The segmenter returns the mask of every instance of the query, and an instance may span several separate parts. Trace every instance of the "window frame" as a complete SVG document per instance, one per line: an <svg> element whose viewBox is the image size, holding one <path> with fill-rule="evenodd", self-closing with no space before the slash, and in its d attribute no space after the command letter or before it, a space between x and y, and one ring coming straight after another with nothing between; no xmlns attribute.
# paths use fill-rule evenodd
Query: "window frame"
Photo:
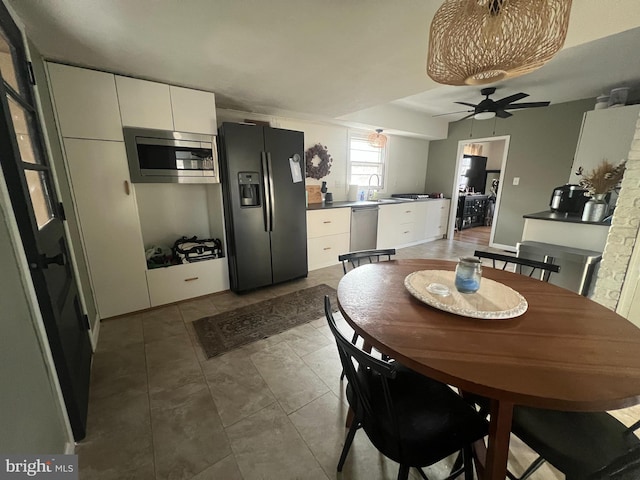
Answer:
<svg viewBox="0 0 640 480"><path fill-rule="evenodd" d="M359 162L355 162L351 160L352 153L351 140L366 140L370 133L366 131L348 129L347 146L347 176L346 180L347 186L356 184L352 182L352 167L354 164L359 165L372 165L371 163ZM389 157L388 152L390 139L387 135L387 142L385 146L380 149L380 162L375 165L380 165L379 169L380 171L380 187L376 190L383 193L386 192L387 186ZM366 188L370 185L364 184L357 184L358 188Z"/></svg>

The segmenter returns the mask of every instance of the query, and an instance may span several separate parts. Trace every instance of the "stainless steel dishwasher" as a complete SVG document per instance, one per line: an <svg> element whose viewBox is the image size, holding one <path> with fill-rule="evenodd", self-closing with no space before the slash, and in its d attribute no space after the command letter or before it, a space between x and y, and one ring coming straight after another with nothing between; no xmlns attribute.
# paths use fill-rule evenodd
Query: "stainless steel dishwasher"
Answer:
<svg viewBox="0 0 640 480"><path fill-rule="evenodd" d="M377 235L378 213L379 208L376 204L372 206L352 207L351 212L350 241L350 251L355 251L375 249L377 242Z"/></svg>

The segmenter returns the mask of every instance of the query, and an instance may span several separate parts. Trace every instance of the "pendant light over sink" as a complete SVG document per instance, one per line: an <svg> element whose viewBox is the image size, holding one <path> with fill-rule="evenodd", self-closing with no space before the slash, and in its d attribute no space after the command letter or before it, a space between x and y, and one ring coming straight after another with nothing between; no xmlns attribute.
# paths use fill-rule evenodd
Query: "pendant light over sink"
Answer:
<svg viewBox="0 0 640 480"><path fill-rule="evenodd" d="M387 141L387 137L381 133L384 131L381 129L376 129L375 133L371 133L367 138L369 144L374 147L378 148L382 148L386 145Z"/></svg>
<svg viewBox="0 0 640 480"><path fill-rule="evenodd" d="M427 74L438 83L452 85L475 85L486 84L526 74L540 67L554 56L563 46L566 37L572 0L445 0L434 16L431 24L428 53Z"/></svg>

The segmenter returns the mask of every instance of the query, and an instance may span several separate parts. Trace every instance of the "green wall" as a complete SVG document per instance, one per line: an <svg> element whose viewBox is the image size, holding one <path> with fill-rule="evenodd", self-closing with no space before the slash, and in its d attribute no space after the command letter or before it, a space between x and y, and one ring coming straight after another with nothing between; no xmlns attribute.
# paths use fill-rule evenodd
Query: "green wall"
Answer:
<svg viewBox="0 0 640 480"><path fill-rule="evenodd" d="M567 182L576 148L584 111L593 109L594 99L587 99L535 109L516 111L511 118L480 121L468 120L450 123L447 140L430 141L425 190L451 193L455 171L458 141L509 135L510 141L499 212L496 220L495 243L515 247L521 236L524 224L523 214L547 210L552 189ZM511 185L514 177L520 177L519 186Z"/></svg>

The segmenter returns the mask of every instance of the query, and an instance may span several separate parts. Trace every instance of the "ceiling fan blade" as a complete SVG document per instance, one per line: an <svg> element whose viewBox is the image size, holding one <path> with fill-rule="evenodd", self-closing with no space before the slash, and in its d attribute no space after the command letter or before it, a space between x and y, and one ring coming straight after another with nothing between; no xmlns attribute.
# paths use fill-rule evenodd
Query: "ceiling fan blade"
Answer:
<svg viewBox="0 0 640 480"><path fill-rule="evenodd" d="M454 102L454 103L463 105L475 108L477 105L466 102Z"/></svg>
<svg viewBox="0 0 640 480"><path fill-rule="evenodd" d="M525 103L513 104L505 106L504 109L510 110L513 109L524 109L528 108L545 107L549 105L550 103L549 101L546 101L542 102L535 102Z"/></svg>
<svg viewBox="0 0 640 480"><path fill-rule="evenodd" d="M511 116L512 116L512 114L503 110L499 110L497 111L496 112L496 116L500 118L507 118Z"/></svg>
<svg viewBox="0 0 640 480"><path fill-rule="evenodd" d="M451 112L442 114L434 115L432 115L432 118L449 115L464 113L471 112L474 112L469 110L465 110L463 111Z"/></svg>
<svg viewBox="0 0 640 480"><path fill-rule="evenodd" d="M468 115L456 121L466 120L465 119L475 116L474 115L476 114L473 112Z"/></svg>
<svg viewBox="0 0 640 480"><path fill-rule="evenodd" d="M508 96L496 101L496 103L500 106L505 106L509 104L510 103L523 99L529 96L528 94L521 92L516 94Z"/></svg>

